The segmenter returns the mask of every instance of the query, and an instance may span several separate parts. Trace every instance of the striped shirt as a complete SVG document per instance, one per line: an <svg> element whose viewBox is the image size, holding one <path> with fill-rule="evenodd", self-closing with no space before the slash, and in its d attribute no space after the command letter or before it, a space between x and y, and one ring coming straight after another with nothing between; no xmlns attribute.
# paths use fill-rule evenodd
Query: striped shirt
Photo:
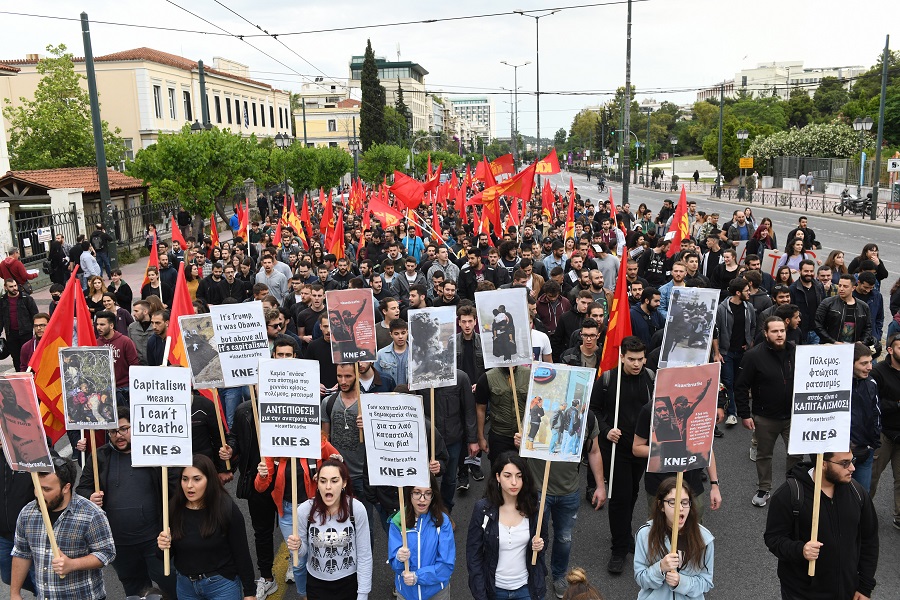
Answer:
<svg viewBox="0 0 900 600"><path fill-rule="evenodd" d="M42 600L81 599L104 599L106 595L101 569L95 569L71 572L62 579L54 573L52 566L52 552L40 510L35 499L25 506L20 513L17 522L12 556L33 561L38 598ZM106 566L114 560L116 553L113 537L107 518L101 509L85 498L73 493L68 506L62 510L53 527L60 551L70 558L82 558L92 553Z"/></svg>

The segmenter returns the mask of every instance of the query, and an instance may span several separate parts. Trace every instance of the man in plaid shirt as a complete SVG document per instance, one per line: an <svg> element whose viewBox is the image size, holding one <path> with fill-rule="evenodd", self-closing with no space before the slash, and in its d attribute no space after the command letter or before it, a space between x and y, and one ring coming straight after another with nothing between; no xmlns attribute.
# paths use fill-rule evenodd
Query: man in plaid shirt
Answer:
<svg viewBox="0 0 900 600"><path fill-rule="evenodd" d="M71 459L53 458L55 473L40 474L40 483L60 552L59 558L54 558L36 499L25 506L18 517L12 554L11 600L21 600L21 587L33 561L38 599L83 599L104 600L106 596L101 569L115 559L115 545L107 518L101 509L85 498L73 493L78 471Z"/></svg>

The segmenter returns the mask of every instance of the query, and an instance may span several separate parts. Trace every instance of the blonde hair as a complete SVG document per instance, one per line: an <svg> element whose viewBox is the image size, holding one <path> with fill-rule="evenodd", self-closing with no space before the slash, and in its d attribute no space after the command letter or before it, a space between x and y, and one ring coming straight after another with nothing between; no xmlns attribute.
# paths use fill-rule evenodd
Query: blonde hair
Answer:
<svg viewBox="0 0 900 600"><path fill-rule="evenodd" d="M585 570L580 567L573 567L566 575L566 579L568 586L562 600L604 600L603 595L588 582L587 576Z"/></svg>

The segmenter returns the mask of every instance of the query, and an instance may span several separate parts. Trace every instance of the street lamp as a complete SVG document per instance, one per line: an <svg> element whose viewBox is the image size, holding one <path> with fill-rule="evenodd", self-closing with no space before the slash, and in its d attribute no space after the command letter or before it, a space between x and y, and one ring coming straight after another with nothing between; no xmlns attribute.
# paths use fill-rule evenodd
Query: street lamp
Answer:
<svg viewBox="0 0 900 600"><path fill-rule="evenodd" d="M650 133L651 117L653 110L649 106L641 110L647 112L647 141L645 147L645 187L649 186L650 178Z"/></svg>
<svg viewBox="0 0 900 600"><path fill-rule="evenodd" d="M279 149L286 150L291 146L293 139L287 132L283 134L279 133L275 137L275 144ZM282 167L284 183L284 198L287 198L288 185L286 173L285 161L282 161Z"/></svg>
<svg viewBox="0 0 900 600"><path fill-rule="evenodd" d="M353 155L354 161L354 175L353 177L354 181L358 181L358 154L360 147L360 143L358 139L354 138L355 139L350 140L348 144L349 148Z"/></svg>
<svg viewBox="0 0 900 600"><path fill-rule="evenodd" d="M515 132L513 135L513 147L514 163L518 164L519 155L516 140L518 129L517 111L518 105L517 95L518 91L517 78L517 69L531 64L531 61L527 61L521 64L513 64L504 60L499 62L514 69L514 113L515 115L514 120Z"/></svg>
<svg viewBox="0 0 900 600"><path fill-rule="evenodd" d="M864 174L864 164L862 156L865 133L871 129L874 123L870 117L863 118L856 118L853 123L854 130L859 132L860 169L857 190L857 198L861 199L861 187Z"/></svg>
<svg viewBox="0 0 900 600"><path fill-rule="evenodd" d="M737 131L736 136L740 141L740 158L742 159L744 155L743 146L745 141L749 136L749 131L741 129ZM745 184L744 169L742 166L741 171L741 176L738 197L739 201L743 199L745 194Z"/></svg>
<svg viewBox="0 0 900 600"><path fill-rule="evenodd" d="M678 142L677 136L671 136L669 140L672 147L672 181L674 187L675 181L675 147Z"/></svg>
<svg viewBox="0 0 900 600"><path fill-rule="evenodd" d="M203 130L203 126L199 123L199 120L195 120L195 122L190 126L190 130L192 134L195 134L200 132Z"/></svg>

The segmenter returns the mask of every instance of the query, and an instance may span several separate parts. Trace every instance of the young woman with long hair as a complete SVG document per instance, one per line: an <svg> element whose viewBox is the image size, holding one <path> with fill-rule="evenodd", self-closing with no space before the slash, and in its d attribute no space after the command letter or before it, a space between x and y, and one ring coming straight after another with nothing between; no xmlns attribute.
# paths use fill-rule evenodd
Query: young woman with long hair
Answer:
<svg viewBox="0 0 900 600"><path fill-rule="evenodd" d="M102 310L110 312L116 316L115 330L123 335L127 335L127 328L134 320L132 314L127 310L118 306L116 298L114 294L108 292L103 294L102 300L103 306Z"/></svg>
<svg viewBox="0 0 900 600"><path fill-rule="evenodd" d="M87 294L85 299L92 318L96 313L104 310L103 303L103 295L107 293L107 289L101 276L92 276L88 279Z"/></svg>
<svg viewBox="0 0 900 600"><path fill-rule="evenodd" d="M538 498L531 475L524 461L517 453L511 451L501 454L494 463L484 498L476 503L468 528L466 552L470 591L474 600L488 600L497 597L500 590L505 600L542 600L546 594L546 566L544 562L544 541L548 533L548 518L543 521L541 531L537 532ZM537 565L531 566L532 551L539 551Z"/></svg>
<svg viewBox="0 0 900 600"><path fill-rule="evenodd" d="M365 506L353 496L350 474L346 464L334 458L323 462L318 472L315 496L299 505L296 517L299 528L299 536L289 535L287 541L288 549L293 552L299 550L301 560L306 560L308 597L312 600L365 600L371 591L373 564L368 520Z"/></svg>
<svg viewBox="0 0 900 600"><path fill-rule="evenodd" d="M388 548L389 563L395 574L394 581L395 588L405 600L446 600L450 598L449 583L455 564L456 548L452 523L444 508L439 485L434 475L430 473L430 485L426 487L404 487L404 493L407 534L407 548L403 548L403 542L399 512L390 521ZM409 562L409 571L405 572L404 560Z"/></svg>
<svg viewBox="0 0 900 600"><path fill-rule="evenodd" d="M180 484L174 491L170 505L170 530L161 532L157 540L160 550L171 549L176 571L176 586L178 597L184 600L256 600L256 585L244 519L239 508L221 484L212 460L204 455L198 454L193 456L192 466L183 469Z"/></svg>
<svg viewBox="0 0 900 600"><path fill-rule="evenodd" d="M768 236L772 241L774 248L777 248L777 237L773 225L772 221L769 217L765 217L760 220L759 224L766 226L768 232Z"/></svg>
<svg viewBox="0 0 900 600"><path fill-rule="evenodd" d="M823 266L828 266L832 271L832 281L835 285L839 281L840 275L848 273L844 258L845 253L840 250L832 250L825 261Z"/></svg>
<svg viewBox="0 0 900 600"><path fill-rule="evenodd" d="M778 267L785 266L790 267L792 271L799 271L801 261L805 260L810 257L804 250L803 239L796 237L789 240L785 250L785 254L778 260Z"/></svg>
<svg viewBox="0 0 900 600"><path fill-rule="evenodd" d="M760 224L748 242L746 248L746 255L753 254L762 257L765 251L775 249L775 243L769 234L769 230L764 224Z"/></svg>
<svg viewBox="0 0 900 600"><path fill-rule="evenodd" d="M199 266L195 263L188 265L186 265L184 273L188 291L192 301L197 299L196 296L197 291L201 279Z"/></svg>
<svg viewBox="0 0 900 600"><path fill-rule="evenodd" d="M676 477L669 477L662 482L657 492L650 520L637 532L635 541L634 576L640 588L637 600L696 600L713 588L714 536L699 523L698 513L690 486L684 483L679 506L675 506L676 486ZM675 522L679 528L678 543L678 553L671 553L671 531Z"/></svg>
<svg viewBox="0 0 900 600"><path fill-rule="evenodd" d="M870 260L875 263L876 269L876 277L879 282L887 278L889 274L879 256L879 249L877 244L873 243L866 243L859 256L855 257L847 267L850 274L855 274L859 272L861 268L861 263L865 260Z"/></svg>
<svg viewBox="0 0 900 600"><path fill-rule="evenodd" d="M778 268L775 275L774 280L774 285L779 285L790 286L793 282L793 274L791 268L785 265Z"/></svg>
<svg viewBox="0 0 900 600"><path fill-rule="evenodd" d="M603 595L594 586L589 583L585 570L579 567L573 567L566 575L566 580L568 585L563 596L563 600L604 600Z"/></svg>

